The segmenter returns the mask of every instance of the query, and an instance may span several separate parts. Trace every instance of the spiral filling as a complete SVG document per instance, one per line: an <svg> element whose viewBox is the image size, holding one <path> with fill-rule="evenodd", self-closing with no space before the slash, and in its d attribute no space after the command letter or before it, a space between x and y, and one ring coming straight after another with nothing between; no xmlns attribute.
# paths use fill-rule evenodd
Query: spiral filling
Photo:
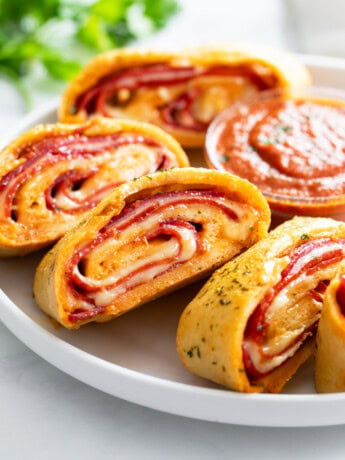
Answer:
<svg viewBox="0 0 345 460"><path fill-rule="evenodd" d="M284 257L288 257L288 263L286 267L281 273L279 282L268 291L249 319L244 335L242 351L247 375L252 380L260 378L276 369L295 354L308 339L314 336L317 324L319 320L325 290L336 269L338 263L343 259L345 252L345 240L333 240L329 238L321 238L301 244Z"/></svg>
<svg viewBox="0 0 345 460"><path fill-rule="evenodd" d="M178 166L175 156L170 151L151 139L140 134L118 133L113 135L95 136L88 136L77 132L71 135L48 138L26 146L19 153L12 169L0 179L0 220L22 223L33 214L20 214L17 204L20 199L28 201L26 209L44 208L48 211L66 215L81 213L95 206L110 190L124 182L161 169ZM40 195L29 201L28 195L22 191L33 183L39 184ZM50 178L51 183L47 186L41 185L47 183ZM46 174L49 179L46 181L42 180Z"/></svg>
<svg viewBox="0 0 345 460"><path fill-rule="evenodd" d="M113 217L99 230L93 239L76 248L67 265L67 274L68 286L72 301L70 305L74 304L73 311L69 311L69 321L76 321L92 317L109 308L115 308L116 299L138 286L147 283L209 251L207 225L204 220L202 209L206 207L216 209L224 223L231 221L237 223L241 218L241 208L219 192L210 190L181 190L179 191L165 192L138 200L126 205L120 214ZM117 254L115 263L105 262L110 251ZM124 260L134 254L133 258L125 264L116 265L122 256ZM102 271L105 263L109 265L106 270Z"/></svg>
<svg viewBox="0 0 345 460"><path fill-rule="evenodd" d="M121 115L138 117L139 111L144 110L147 117L148 107L146 103L154 100L155 107L151 106L149 110L157 111L161 122L165 125L186 130L201 132L205 131L212 118L227 106L246 93L253 93L277 86L277 79L265 68L259 65L230 67L231 66L216 66L208 68L196 67L173 67L166 64L152 64L145 66L122 70L103 78L93 87L80 96L75 106L71 107L71 113L84 111L88 114L98 113L108 117L115 117ZM133 104L133 113L128 108Z"/></svg>

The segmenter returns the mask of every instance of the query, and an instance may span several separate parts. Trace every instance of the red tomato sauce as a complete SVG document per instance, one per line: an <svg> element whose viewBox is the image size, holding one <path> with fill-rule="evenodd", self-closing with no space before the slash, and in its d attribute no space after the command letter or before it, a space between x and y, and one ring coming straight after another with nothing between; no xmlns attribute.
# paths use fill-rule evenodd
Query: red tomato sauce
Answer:
<svg viewBox="0 0 345 460"><path fill-rule="evenodd" d="M343 195L345 191L345 107L308 100L289 100L273 99L258 102L248 107L243 107L228 119L219 137L217 145L218 160L226 170L249 180L259 187L262 191L272 194L295 197L325 197Z"/></svg>

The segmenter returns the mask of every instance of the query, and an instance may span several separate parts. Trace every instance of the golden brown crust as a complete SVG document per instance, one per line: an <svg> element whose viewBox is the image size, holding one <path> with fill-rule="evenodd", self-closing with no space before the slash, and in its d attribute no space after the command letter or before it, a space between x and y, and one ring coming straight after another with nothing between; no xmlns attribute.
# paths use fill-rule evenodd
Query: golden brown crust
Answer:
<svg viewBox="0 0 345 460"><path fill-rule="evenodd" d="M194 168L184 168L159 172L122 185L115 190L107 197L81 222L70 232L61 239L42 261L37 270L34 285L35 298L40 308L53 317L66 327L71 328L76 328L89 321L104 321L115 317L152 299L207 275L214 265L219 266L225 261L224 256L229 258L243 248L252 244L259 239L265 236L269 224L270 214L266 201L257 189L248 182L226 173ZM219 255L216 251L208 250L198 259L197 266L193 258L180 266L177 270L163 274L153 280L131 290L100 314L92 318L72 323L69 319L69 313L66 309L66 265L76 248L87 241L91 241L111 218L120 214L126 203L130 203L138 199L176 190L205 189L211 187L214 191L224 192L228 198L256 210L252 229L242 229L243 234L240 238L244 238L242 243L231 246L229 240L219 241L223 248ZM128 258L132 257L129 251ZM169 208L171 213L173 209Z"/></svg>
<svg viewBox="0 0 345 460"><path fill-rule="evenodd" d="M325 295L321 317L318 328L317 337L317 347L315 363L315 382L316 390L321 393L341 392L345 392L345 318L340 309L336 299L336 295L340 282L340 276L345 273L345 264L343 263L339 268L338 273L331 282L327 290Z"/></svg>
<svg viewBox="0 0 345 460"><path fill-rule="evenodd" d="M4 217L0 221L0 257L23 255L32 252L50 244L59 238L77 222L83 212L64 217L60 214L47 209L44 198L44 189L54 182L56 176L76 167L74 163L59 170L54 162L51 168L39 170L22 183L18 192L21 193L21 199L16 197L16 206L23 217L15 222ZM90 137L111 135L119 133L137 134L141 136L146 136L169 151L174 158L178 167L185 167L189 165L188 158L176 140L159 128L150 124L133 121L108 119L100 117L95 117L80 125L64 124L60 123L48 125L39 125L22 134L1 151L0 156L1 163L0 170L0 179L13 170L25 164L20 156L24 149L29 147L34 149L36 144L42 140L72 135L79 133ZM29 194L31 200L36 205L32 207L25 200L29 201ZM83 165L83 160L80 160L77 169ZM110 173L109 178L104 180L112 181ZM90 163L90 167L97 165Z"/></svg>
<svg viewBox="0 0 345 460"><path fill-rule="evenodd" d="M284 363L264 377L256 381L250 381L245 370L242 351L245 330L250 317L269 289L279 283L281 271L286 267L288 262L282 254L300 244L302 236L307 234L310 239L325 237L345 238L345 224L328 219L316 218L295 218L278 227L265 238L215 272L211 278L187 307L180 318L177 334L177 350L183 365L193 373L226 386L234 390L244 392L279 392L301 364L310 356L313 350L313 341L309 341Z"/></svg>
<svg viewBox="0 0 345 460"><path fill-rule="evenodd" d="M149 51L140 51L131 49L113 50L99 55L93 59L66 89L62 97L58 113L60 120L67 123L79 123L85 121L87 114L83 111L73 114L69 108L75 107L78 97L91 88L102 78L122 69L152 64L163 63L173 66L198 66L202 67L221 66L251 66L264 69L272 74L277 81L277 86L282 87L294 86L299 87L308 86L310 82L310 76L304 65L288 53L264 47L237 45L233 44L218 48L206 47L179 52ZM190 147L200 147L203 143L205 133L181 129L159 122L162 127L179 140L182 145Z"/></svg>

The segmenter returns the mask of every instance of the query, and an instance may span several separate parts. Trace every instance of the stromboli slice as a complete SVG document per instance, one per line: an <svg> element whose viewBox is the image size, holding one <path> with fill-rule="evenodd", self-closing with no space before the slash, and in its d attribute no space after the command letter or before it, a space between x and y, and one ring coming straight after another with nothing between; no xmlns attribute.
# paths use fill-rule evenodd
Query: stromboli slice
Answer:
<svg viewBox="0 0 345 460"><path fill-rule="evenodd" d="M345 263L342 263L326 291L322 311L317 333L317 344L315 364L315 380L316 390L321 393L330 392L345 392Z"/></svg>
<svg viewBox="0 0 345 460"><path fill-rule="evenodd" d="M34 288L35 298L40 308L69 328L77 328L86 322L108 320L159 296L202 277L266 235L270 217L268 206L259 191L248 182L226 173L194 168L182 168L159 172L124 184L110 194L77 226L68 234L45 256L36 273Z"/></svg>
<svg viewBox="0 0 345 460"><path fill-rule="evenodd" d="M188 159L176 141L157 127L148 124L131 121L113 120L97 117L81 125L41 125L23 134L5 148L0 155L0 256L7 256L24 254L35 250L57 240L77 222L82 215L94 206L115 187L126 181L164 168L189 166Z"/></svg>
<svg viewBox="0 0 345 460"><path fill-rule="evenodd" d="M235 45L216 49L206 48L180 52L137 51L132 49L116 50L102 54L93 59L68 87L63 96L59 111L60 120L64 122L80 122L95 114L111 117L121 117L138 119L156 124L168 131L185 146L196 147L202 146L206 129L210 121L222 110L240 98L265 90L280 87L297 86L307 86L310 82L310 77L305 67L289 54L264 48Z"/></svg>
<svg viewBox="0 0 345 460"><path fill-rule="evenodd" d="M324 291L329 280L333 277L339 263L345 257L345 224L328 219L316 218L295 218L278 227L265 238L217 271L186 308L181 317L177 333L177 349L183 365L194 374L207 378L235 390L245 392L279 392L302 363L313 353L315 332L320 315Z"/></svg>

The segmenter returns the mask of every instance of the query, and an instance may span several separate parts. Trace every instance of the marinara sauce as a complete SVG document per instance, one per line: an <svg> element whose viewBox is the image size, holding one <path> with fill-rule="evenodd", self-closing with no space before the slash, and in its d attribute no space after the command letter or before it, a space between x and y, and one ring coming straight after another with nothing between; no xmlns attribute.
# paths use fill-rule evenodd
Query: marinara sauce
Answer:
<svg viewBox="0 0 345 460"><path fill-rule="evenodd" d="M315 97L295 97L281 93L272 92L248 104L238 104L235 108L227 109L210 127L206 144L208 163L213 167L225 170L248 180L256 185L264 193L270 204L272 209L288 216L292 214L329 216L345 220L345 100Z"/></svg>

